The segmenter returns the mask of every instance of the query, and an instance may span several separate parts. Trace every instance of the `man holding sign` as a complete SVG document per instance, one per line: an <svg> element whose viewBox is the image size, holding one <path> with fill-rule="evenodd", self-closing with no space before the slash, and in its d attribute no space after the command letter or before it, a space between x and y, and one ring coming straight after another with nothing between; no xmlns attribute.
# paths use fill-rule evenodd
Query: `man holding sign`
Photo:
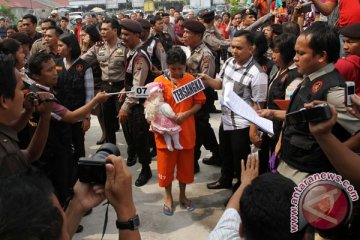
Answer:
<svg viewBox="0 0 360 240"><path fill-rule="evenodd" d="M151 160L149 142L149 126L145 118L143 105L145 98L138 98L142 93L146 94L146 88L141 87L152 81L152 76L148 73L151 68L151 63L145 51L140 49L141 44L140 37L142 30L140 23L132 20L124 19L121 23L121 37L124 43L129 49L127 56L126 72L125 77L125 91L135 91L128 93L118 115L121 122L126 140L131 149L128 149L128 155L131 154L137 155L142 166L142 169L138 178L135 183L137 187L145 185L152 176L150 166ZM135 157L131 163L128 158L127 165L132 166L137 162Z"/></svg>
<svg viewBox="0 0 360 240"><path fill-rule="evenodd" d="M254 42L254 37L252 33L248 31L242 30L236 33L231 43L231 50L233 57L229 58L224 64L220 72L220 79L214 79L205 74L199 74L205 85L217 89L223 89L225 93L227 89L234 92L247 103L256 110L267 100L267 87L268 77L259 64L254 59L252 55ZM220 152L223 160L220 179L216 182L210 183L206 186L210 189L230 188L232 185L232 179L235 170L238 181L234 188L240 184L240 162L243 158L246 162L247 156L250 152L250 140L249 136L250 122L243 118L227 107L222 104L222 122L219 130Z"/></svg>

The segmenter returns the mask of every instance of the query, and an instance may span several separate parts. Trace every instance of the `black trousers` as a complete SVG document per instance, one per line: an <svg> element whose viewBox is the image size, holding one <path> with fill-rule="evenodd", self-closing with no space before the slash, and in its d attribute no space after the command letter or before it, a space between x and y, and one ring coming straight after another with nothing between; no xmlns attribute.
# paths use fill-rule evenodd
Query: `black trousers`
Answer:
<svg viewBox="0 0 360 240"><path fill-rule="evenodd" d="M196 138L196 142L194 152L194 161L196 161L200 158L201 154L201 153L200 149L203 144L205 148L206 149L210 151L211 151L213 155L219 158L220 158L219 144L218 143L216 138L215 133L209 122L209 119L207 119L195 117Z"/></svg>
<svg viewBox="0 0 360 240"><path fill-rule="evenodd" d="M228 131L224 131L222 123L219 130L220 151L223 161L222 160L221 177L221 181L229 182L231 183L234 176L234 171L236 176L240 181L241 177L241 160L244 159L245 163L250 152L250 148L249 127L247 128Z"/></svg>
<svg viewBox="0 0 360 240"><path fill-rule="evenodd" d="M150 136L149 133L149 126L145 118L144 110L144 106L141 104L137 104L131 108L131 112L128 114L128 118L126 122L122 124L124 135L128 144L129 144L128 149L128 157L130 153L132 156L137 155L139 159L139 162L143 165L149 165L151 162L150 150L149 141Z"/></svg>
<svg viewBox="0 0 360 240"><path fill-rule="evenodd" d="M102 112L104 120L104 126L105 130L106 142L116 144L116 137L115 132L118 131L119 127L119 123L117 118L118 112L120 108L120 104L118 100L117 96L111 96L106 102L102 104ZM102 86L101 90L109 93L114 92L118 92L122 89L123 85L122 83L118 83L115 85L110 85L106 82L104 82Z"/></svg>

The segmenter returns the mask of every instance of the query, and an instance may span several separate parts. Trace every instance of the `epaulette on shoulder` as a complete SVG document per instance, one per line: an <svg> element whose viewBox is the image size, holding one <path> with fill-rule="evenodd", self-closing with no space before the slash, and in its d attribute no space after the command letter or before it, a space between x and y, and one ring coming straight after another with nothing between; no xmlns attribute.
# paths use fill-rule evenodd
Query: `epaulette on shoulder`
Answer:
<svg viewBox="0 0 360 240"><path fill-rule="evenodd" d="M98 41L94 44L97 46L102 46L106 43L103 41Z"/></svg>

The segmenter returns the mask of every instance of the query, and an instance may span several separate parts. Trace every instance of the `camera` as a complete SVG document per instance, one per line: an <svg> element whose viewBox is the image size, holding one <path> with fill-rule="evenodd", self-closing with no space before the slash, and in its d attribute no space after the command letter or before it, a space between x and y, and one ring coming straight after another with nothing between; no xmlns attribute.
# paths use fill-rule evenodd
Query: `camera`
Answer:
<svg viewBox="0 0 360 240"><path fill-rule="evenodd" d="M347 107L351 107L352 105L351 96L355 94L355 83L353 82L348 81L344 83L346 84L345 91L345 104Z"/></svg>
<svg viewBox="0 0 360 240"><path fill-rule="evenodd" d="M303 108L297 111L286 114L286 124L289 125L293 125L306 123L311 122L318 122L328 120L332 117L332 113L330 108L325 102L324 104L320 104L315 106L315 107L307 109Z"/></svg>
<svg viewBox="0 0 360 240"><path fill-rule="evenodd" d="M105 167L106 163L106 156L113 155L120 156L120 151L117 146L111 143L106 143L100 146L100 147L92 158L88 158L84 157L78 159L78 172L79 180L84 183L99 184L105 185L106 179L106 171Z"/></svg>
<svg viewBox="0 0 360 240"><path fill-rule="evenodd" d="M54 96L53 98L41 99L38 93L39 92L43 91L48 92L50 91L50 88L47 88L38 84L32 84L31 86L30 84L29 91L31 91L27 94L29 94L32 101L37 100L39 105L44 102L54 102L59 103L59 102Z"/></svg>

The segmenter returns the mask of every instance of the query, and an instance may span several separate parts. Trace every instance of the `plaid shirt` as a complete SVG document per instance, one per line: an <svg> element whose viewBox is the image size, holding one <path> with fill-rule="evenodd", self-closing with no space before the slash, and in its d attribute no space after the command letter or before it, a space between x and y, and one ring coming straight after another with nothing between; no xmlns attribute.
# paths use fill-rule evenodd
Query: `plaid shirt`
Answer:
<svg viewBox="0 0 360 240"><path fill-rule="evenodd" d="M222 81L223 89L230 88L240 97L250 105L251 105L255 102L266 102L267 98L267 91L268 77L259 64L252 57L243 65L238 64L232 56L224 64L220 72L220 77ZM225 131L230 130L242 129L250 126L250 122L249 122L226 107L222 105L222 120L223 126Z"/></svg>

